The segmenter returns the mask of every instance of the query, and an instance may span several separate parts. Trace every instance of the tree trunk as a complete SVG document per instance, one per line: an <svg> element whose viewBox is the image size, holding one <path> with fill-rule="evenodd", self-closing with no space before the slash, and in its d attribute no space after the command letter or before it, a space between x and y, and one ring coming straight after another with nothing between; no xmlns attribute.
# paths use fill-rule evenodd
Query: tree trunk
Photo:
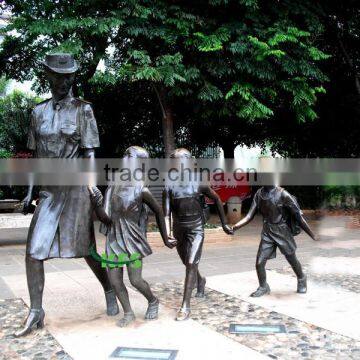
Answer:
<svg viewBox="0 0 360 360"><path fill-rule="evenodd" d="M154 89L158 98L162 113L162 122L163 140L165 152L165 157L169 157L171 153L175 148L174 130L173 123L173 115L171 107L166 100L165 89L161 89L160 92L154 85Z"/></svg>
<svg viewBox="0 0 360 360"><path fill-rule="evenodd" d="M175 143L173 125L173 117L171 108L167 106L165 109L165 113L162 120L163 137L165 152L165 157L169 157L171 153L175 148Z"/></svg>
<svg viewBox="0 0 360 360"><path fill-rule="evenodd" d="M233 143L229 139L229 142L225 144L222 144L221 146L223 150L224 154L224 158L227 159L233 159L234 157L234 153L235 147Z"/></svg>

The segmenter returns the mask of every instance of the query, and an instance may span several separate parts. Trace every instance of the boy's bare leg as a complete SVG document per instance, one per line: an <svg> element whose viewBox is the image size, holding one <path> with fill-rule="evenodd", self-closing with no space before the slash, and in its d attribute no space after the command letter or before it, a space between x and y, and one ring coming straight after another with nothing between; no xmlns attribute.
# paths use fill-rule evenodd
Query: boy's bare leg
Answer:
<svg viewBox="0 0 360 360"><path fill-rule="evenodd" d="M307 292L307 280L306 276L303 272L302 267L298 259L297 258L295 252L294 254L286 256L287 261L288 261L296 275L298 284L297 285L297 292L303 294Z"/></svg>
<svg viewBox="0 0 360 360"><path fill-rule="evenodd" d="M265 267L266 265L267 259L263 258L261 258L258 256L256 260L256 268L259 284L259 288L249 296L254 297L259 297L264 295L270 293L270 288L266 280L266 271Z"/></svg>

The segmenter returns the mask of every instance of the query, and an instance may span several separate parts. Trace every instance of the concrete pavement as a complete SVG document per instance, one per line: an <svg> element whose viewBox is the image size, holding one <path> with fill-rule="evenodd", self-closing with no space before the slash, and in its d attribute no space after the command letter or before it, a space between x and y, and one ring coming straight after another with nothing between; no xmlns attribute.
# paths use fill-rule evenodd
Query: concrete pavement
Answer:
<svg viewBox="0 0 360 360"><path fill-rule="evenodd" d="M234 237L223 236L221 241L205 245L200 270L208 279L208 291L215 291L233 302L242 301L234 315L234 322L242 306L258 306L258 321L267 314L279 314L277 318L298 319L297 328L317 336L318 332L337 339L336 334L342 334L339 343L348 353L357 355L356 341L360 336L355 326L360 320L357 308L360 294L360 231L347 226L349 219L345 216L335 216L312 221L311 225L320 236L321 242L314 242L303 233L296 238L298 245L298 256L309 273L309 293L302 297L294 293L296 283L283 256L279 253L277 259L268 262L269 278L273 292L270 296L254 299L247 297L257 286L254 264L261 228L261 219L257 218ZM217 330L216 323L230 321L213 311L209 317L214 327L204 322L191 321L180 324L173 321L177 306L181 299L181 284L174 288L177 295L167 297L167 290L173 286L160 284L183 280L184 270L175 250L170 250L159 244L153 244L154 253L144 260L144 278L157 289L159 296L164 299L159 321L148 323L141 319L146 308L146 304L139 294L130 289L131 298L139 320L128 329L118 329L115 324L116 319L105 317L105 303L102 290L83 259L55 259L45 262L46 278L44 297L44 307L46 311L46 327L69 355L76 359L92 359L106 358L116 346L135 346L176 349L180 350L177 359L191 359L205 349L206 358L237 359L241 356L247 359L260 358L265 355L283 358L283 354L266 342L266 338L259 339L255 342L249 338L228 338L226 330ZM28 229L0 229L0 298L22 298L28 303L24 260L25 250L24 241ZM292 356L312 357L320 353L309 339L309 345L316 348L298 354L295 349L291 349ZM336 347L327 349L326 358L341 358ZM285 341L283 346L289 346L298 340L294 333L292 342L283 339L283 334L269 341ZM103 251L104 237L97 233L98 252ZM216 305L217 297L211 295L205 308Z"/></svg>

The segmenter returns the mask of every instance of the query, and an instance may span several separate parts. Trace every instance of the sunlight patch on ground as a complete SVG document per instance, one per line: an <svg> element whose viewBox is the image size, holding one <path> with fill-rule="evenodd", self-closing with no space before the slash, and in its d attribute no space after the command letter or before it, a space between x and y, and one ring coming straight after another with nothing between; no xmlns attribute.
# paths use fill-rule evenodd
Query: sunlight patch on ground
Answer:
<svg viewBox="0 0 360 360"><path fill-rule="evenodd" d="M343 274L360 275L360 258L358 257L350 258L352 257L333 257L329 258L325 257L314 257L310 264L311 272L321 274Z"/></svg>

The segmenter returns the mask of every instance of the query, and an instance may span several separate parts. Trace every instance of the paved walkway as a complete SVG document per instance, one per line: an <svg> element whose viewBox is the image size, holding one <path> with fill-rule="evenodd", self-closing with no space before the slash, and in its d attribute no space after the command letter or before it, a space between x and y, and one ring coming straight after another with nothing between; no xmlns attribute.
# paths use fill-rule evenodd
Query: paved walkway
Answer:
<svg viewBox="0 0 360 360"><path fill-rule="evenodd" d="M115 326L115 319L104 316L105 304L102 292L96 280L82 259L56 259L46 262L46 282L44 296L47 329L70 356L76 359L104 359L118 346L135 346L165 348L180 350L177 359L194 359L194 354L206 349L206 358L238 359L242 355L245 359L260 358L265 355L275 358L313 358L319 359L360 358L359 332L353 324L360 324L360 314L358 308L360 289L360 230L347 228L349 218L337 216L310 222L322 239L316 243L303 234L297 236L298 256L309 274L309 292L304 296L294 293L296 282L281 254L276 259L268 262L270 284L273 290L271 295L258 299L252 299L247 296L257 287L254 264L262 224L259 218L230 239L226 235L220 243L205 245L200 270L208 279L208 296L201 305L194 300L194 320L180 324L172 321L181 297L184 269L175 251L159 246L154 246L154 254L144 260L144 277L151 283L163 300L160 321L147 323L141 319L147 306L138 294L131 290L131 295L139 320L129 329L120 329ZM28 304L24 260L26 229L1 229L0 234L0 298L23 298ZM231 321L285 322L294 333L277 335L246 336L228 337L227 327ZM208 316L205 309L219 307L224 300L234 304L229 310L214 311ZM99 253L103 246L104 238L98 234ZM250 316L253 311L257 316Z"/></svg>

